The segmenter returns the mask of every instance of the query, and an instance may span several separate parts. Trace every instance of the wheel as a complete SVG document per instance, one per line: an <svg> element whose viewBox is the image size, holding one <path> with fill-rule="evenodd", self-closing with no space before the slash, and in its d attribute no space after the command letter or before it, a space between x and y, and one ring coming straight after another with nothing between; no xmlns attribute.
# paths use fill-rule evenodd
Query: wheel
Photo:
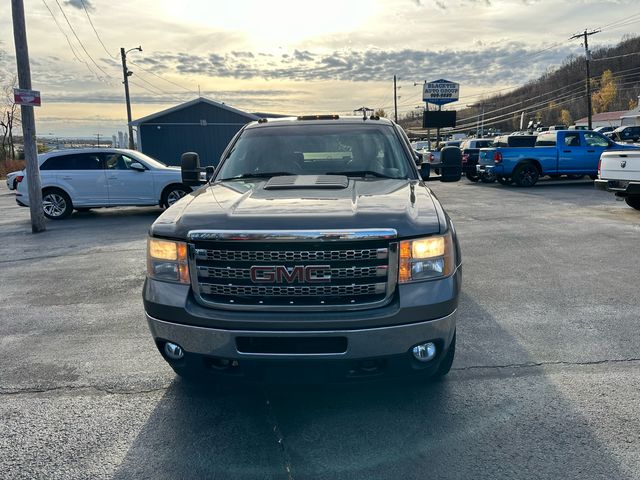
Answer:
<svg viewBox="0 0 640 480"><path fill-rule="evenodd" d="M64 191L57 189L50 189L43 191L43 208L44 214L48 219L58 220L66 218L70 216L73 210L71 199Z"/></svg>
<svg viewBox="0 0 640 480"><path fill-rule="evenodd" d="M440 169L438 168L437 167L434 171L436 175L440 175Z"/></svg>
<svg viewBox="0 0 640 480"><path fill-rule="evenodd" d="M496 180L502 185L510 185L513 183L513 179L509 177L500 176L496 176Z"/></svg>
<svg viewBox="0 0 640 480"><path fill-rule="evenodd" d="M480 179L480 175L477 173L466 172L465 175L468 180L475 183L476 181L477 183Z"/></svg>
<svg viewBox="0 0 640 480"><path fill-rule="evenodd" d="M484 183L493 183L496 181L496 177L495 173L485 171L480 177L480 180Z"/></svg>
<svg viewBox="0 0 640 480"><path fill-rule="evenodd" d="M640 210L640 196L629 196L625 198L625 202L631 207L637 210Z"/></svg>
<svg viewBox="0 0 640 480"><path fill-rule="evenodd" d="M531 163L523 163L516 168L513 174L513 179L516 184L521 187L530 187L534 185L537 181L539 177L539 173L537 167Z"/></svg>
<svg viewBox="0 0 640 480"><path fill-rule="evenodd" d="M191 191L189 188L182 185L172 185L167 187L163 193L161 200L161 205L168 209L171 206Z"/></svg>
<svg viewBox="0 0 640 480"><path fill-rule="evenodd" d="M456 341L456 334L455 332L448 350L447 351L438 368L431 378L434 380L440 379L449 373L453 363L455 355Z"/></svg>
<svg viewBox="0 0 640 480"><path fill-rule="evenodd" d="M422 165L420 168L420 175L422 179L423 180L427 181L430 177L430 169L429 165Z"/></svg>
<svg viewBox="0 0 640 480"><path fill-rule="evenodd" d="M78 212L83 213L89 212L91 209L92 208L83 207L82 208L78 208L74 209Z"/></svg>

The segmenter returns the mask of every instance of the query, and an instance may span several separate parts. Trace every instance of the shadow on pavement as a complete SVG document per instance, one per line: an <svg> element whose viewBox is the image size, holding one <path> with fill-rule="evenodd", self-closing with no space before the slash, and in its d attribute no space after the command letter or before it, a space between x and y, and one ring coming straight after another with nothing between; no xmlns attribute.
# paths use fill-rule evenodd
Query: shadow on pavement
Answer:
<svg viewBox="0 0 640 480"><path fill-rule="evenodd" d="M338 386L273 386L215 390L196 389L176 380L159 403L129 450L115 478L212 478L395 479L418 478L458 479L535 478L626 478L587 420L563 395L540 368L519 375L492 369L490 375L464 368L455 370L441 383L387 381L382 383ZM518 350L522 364L535 361L516 340L471 298L465 296L461 301L459 330L462 349L474 339L464 339L465 323L482 320L492 335L499 335L503 345ZM500 364L490 350L484 353L485 365Z"/></svg>

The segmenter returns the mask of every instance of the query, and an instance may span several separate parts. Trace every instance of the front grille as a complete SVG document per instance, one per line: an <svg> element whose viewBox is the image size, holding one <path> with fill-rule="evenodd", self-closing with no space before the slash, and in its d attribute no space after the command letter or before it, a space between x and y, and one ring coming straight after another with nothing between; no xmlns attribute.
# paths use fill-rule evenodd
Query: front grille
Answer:
<svg viewBox="0 0 640 480"><path fill-rule="evenodd" d="M192 284L196 298L204 305L218 308L241 309L310 309L343 308L347 309L370 308L386 303L394 291L397 273L397 243L389 238L334 240L292 240L289 231L286 240L270 240L259 241L195 239L189 246Z"/></svg>

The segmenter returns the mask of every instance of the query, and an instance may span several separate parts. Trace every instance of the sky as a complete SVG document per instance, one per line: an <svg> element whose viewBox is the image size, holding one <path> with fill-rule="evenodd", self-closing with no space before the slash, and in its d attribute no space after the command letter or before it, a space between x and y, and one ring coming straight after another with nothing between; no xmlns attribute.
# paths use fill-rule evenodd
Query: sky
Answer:
<svg viewBox="0 0 640 480"><path fill-rule="evenodd" d="M393 74L398 76L398 108L401 115L423 104L421 83L442 78L460 83L460 100L452 108L473 104L493 93L514 88L560 65L570 55L584 53L581 42L568 37L585 29L603 29L589 38L591 49L618 43L625 35L637 33L640 26L640 2L636 0L341 0L308 1L304 0L138 0L125 2L101 0L25 0L33 88L42 91L42 106L36 110L38 136L52 137L106 135L127 129L119 49L141 46L143 50L128 52L133 118L139 118L202 95L246 111L293 114L312 113L348 113L362 106L393 112ZM5 85L16 71L9 0L1 0L0 32L0 81Z"/></svg>

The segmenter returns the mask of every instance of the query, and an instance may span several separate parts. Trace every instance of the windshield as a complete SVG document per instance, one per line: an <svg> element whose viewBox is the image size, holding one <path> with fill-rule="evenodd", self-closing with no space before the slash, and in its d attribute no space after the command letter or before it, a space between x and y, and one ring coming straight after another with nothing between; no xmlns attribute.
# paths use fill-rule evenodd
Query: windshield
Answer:
<svg viewBox="0 0 640 480"><path fill-rule="evenodd" d="M272 126L250 128L244 131L227 156L216 178L225 180L237 178L256 177L267 177L275 175L301 175L340 174L356 176L368 176L395 178L407 178L413 175L407 155L392 127L378 124L354 125L341 123L331 124Z"/></svg>
<svg viewBox="0 0 640 480"><path fill-rule="evenodd" d="M415 147L413 147L417 150L422 149L430 149L429 142L425 141L421 141L419 142L415 142Z"/></svg>

